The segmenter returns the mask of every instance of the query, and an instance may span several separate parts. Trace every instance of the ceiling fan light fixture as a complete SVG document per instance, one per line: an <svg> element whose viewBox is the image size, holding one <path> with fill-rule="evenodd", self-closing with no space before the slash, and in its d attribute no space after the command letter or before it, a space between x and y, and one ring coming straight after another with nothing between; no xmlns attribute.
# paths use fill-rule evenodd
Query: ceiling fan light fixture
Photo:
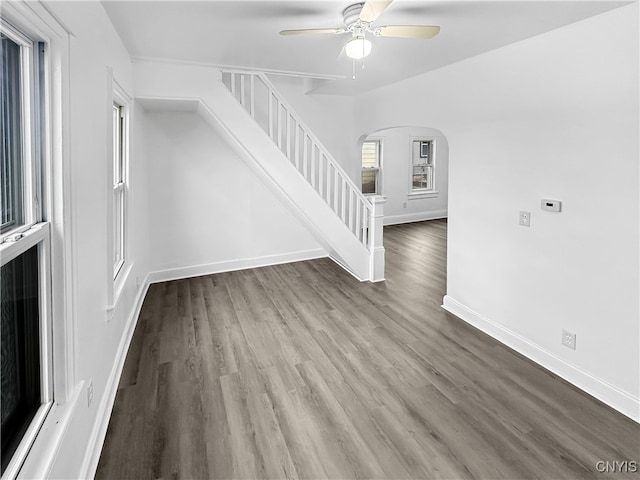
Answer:
<svg viewBox="0 0 640 480"><path fill-rule="evenodd" d="M372 47L372 43L363 36L354 36L345 46L345 54L350 58L358 60L363 58L367 56L371 53Z"/></svg>

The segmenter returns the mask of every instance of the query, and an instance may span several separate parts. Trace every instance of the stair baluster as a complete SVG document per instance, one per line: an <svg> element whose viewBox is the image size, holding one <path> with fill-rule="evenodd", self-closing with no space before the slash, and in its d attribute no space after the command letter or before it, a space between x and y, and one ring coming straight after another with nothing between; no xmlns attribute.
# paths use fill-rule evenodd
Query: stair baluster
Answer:
<svg viewBox="0 0 640 480"><path fill-rule="evenodd" d="M373 202L363 195L360 189L352 180L279 93L264 73L236 70L226 70L222 72L222 82L236 99L263 129L297 170L370 253L371 257L371 280L375 281L382 280L384 276L384 249L382 245L382 198L374 198ZM257 117L266 110L266 122L262 123ZM259 85L267 94L262 97L258 94Z"/></svg>

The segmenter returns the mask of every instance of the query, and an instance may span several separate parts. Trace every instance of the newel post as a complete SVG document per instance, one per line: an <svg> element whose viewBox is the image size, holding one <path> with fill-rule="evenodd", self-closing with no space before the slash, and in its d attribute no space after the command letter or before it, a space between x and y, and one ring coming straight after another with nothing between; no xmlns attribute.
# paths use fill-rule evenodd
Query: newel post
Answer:
<svg viewBox="0 0 640 480"><path fill-rule="evenodd" d="M372 206L370 229L370 281L375 282L384 281L385 257L385 250L383 244L383 231L384 209L384 203L386 203L386 196L376 196L371 198Z"/></svg>

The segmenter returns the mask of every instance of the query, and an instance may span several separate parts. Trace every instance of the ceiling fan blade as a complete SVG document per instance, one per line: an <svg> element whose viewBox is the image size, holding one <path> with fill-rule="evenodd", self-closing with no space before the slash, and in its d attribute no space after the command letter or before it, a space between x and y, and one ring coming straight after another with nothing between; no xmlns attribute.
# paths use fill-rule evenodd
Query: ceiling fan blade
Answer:
<svg viewBox="0 0 640 480"><path fill-rule="evenodd" d="M394 0L366 0L364 5L359 16L361 21L371 23L375 21L382 13L392 2Z"/></svg>
<svg viewBox="0 0 640 480"><path fill-rule="evenodd" d="M375 29L374 35L384 37L416 38L429 39L437 35L440 31L440 26L409 25L391 25L389 26L382 26Z"/></svg>
<svg viewBox="0 0 640 480"><path fill-rule="evenodd" d="M293 35L316 34L340 34L346 32L346 28L320 28L316 29L303 29L283 30L279 32L282 36Z"/></svg>

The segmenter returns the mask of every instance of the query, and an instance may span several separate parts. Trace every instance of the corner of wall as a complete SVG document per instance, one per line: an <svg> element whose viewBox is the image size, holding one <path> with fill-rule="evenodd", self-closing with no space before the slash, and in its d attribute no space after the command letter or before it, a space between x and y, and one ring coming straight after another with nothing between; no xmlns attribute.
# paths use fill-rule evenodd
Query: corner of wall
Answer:
<svg viewBox="0 0 640 480"><path fill-rule="evenodd" d="M476 312L447 294L443 300L443 308L462 320L521 354L606 404L612 407L633 420L640 423L640 398L622 390L572 364L567 362L553 353L510 330L502 325Z"/></svg>

